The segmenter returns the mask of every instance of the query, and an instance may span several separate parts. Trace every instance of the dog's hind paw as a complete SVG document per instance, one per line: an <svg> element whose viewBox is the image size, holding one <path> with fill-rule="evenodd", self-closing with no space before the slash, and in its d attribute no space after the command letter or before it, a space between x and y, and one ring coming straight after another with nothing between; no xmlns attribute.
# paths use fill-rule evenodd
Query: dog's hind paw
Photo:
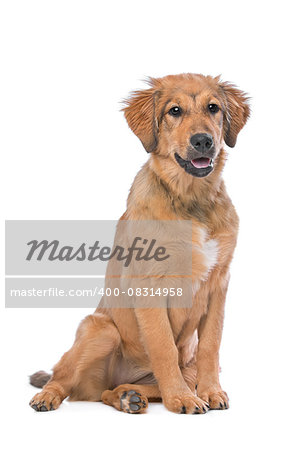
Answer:
<svg viewBox="0 0 300 450"><path fill-rule="evenodd" d="M131 391L124 391L121 396L120 399L120 407L122 411L129 413L140 413L147 408L147 398L142 396L141 394L133 390L129 390Z"/></svg>
<svg viewBox="0 0 300 450"><path fill-rule="evenodd" d="M130 389L126 389L126 385L121 385L113 390L108 390L104 391L101 398L104 403L113 406L120 411L132 414L143 413L145 412L148 406L148 401L147 397L142 395L141 393L129 388Z"/></svg>
<svg viewBox="0 0 300 450"><path fill-rule="evenodd" d="M61 403L61 397L55 393L42 391L42 392L35 395L32 399L29 404L34 410L41 412L51 411L57 409Z"/></svg>

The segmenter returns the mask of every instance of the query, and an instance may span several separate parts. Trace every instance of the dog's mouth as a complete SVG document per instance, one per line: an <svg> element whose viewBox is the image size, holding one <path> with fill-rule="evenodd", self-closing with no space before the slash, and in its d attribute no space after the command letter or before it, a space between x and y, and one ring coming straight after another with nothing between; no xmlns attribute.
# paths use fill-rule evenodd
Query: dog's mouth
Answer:
<svg viewBox="0 0 300 450"><path fill-rule="evenodd" d="M211 158L205 157L201 157L190 160L191 161L182 159L176 152L175 154L175 158L178 163L185 171L193 176L198 177L206 177L212 172L214 164L214 160Z"/></svg>
<svg viewBox="0 0 300 450"><path fill-rule="evenodd" d="M207 168L212 163L212 159L204 157L199 157L201 158L198 158L191 160L192 165L196 168L200 169L201 168Z"/></svg>

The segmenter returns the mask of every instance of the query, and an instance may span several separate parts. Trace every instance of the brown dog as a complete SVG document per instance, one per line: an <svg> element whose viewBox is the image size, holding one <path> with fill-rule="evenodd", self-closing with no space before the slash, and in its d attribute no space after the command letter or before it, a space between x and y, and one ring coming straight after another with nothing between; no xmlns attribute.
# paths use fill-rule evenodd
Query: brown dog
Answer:
<svg viewBox="0 0 300 450"><path fill-rule="evenodd" d="M183 74L150 80L150 89L134 92L124 109L127 122L151 156L136 177L128 198L128 205L122 220L152 220L159 221L185 219L193 222L193 263L192 267L193 303L191 308L139 308L108 308L98 307L94 314L85 318L79 327L74 345L61 359L55 367L51 378L41 371L31 376L31 383L39 387L45 384L42 392L34 396L30 404L36 411L45 411L58 408L63 399L101 401L127 413L145 412L149 400L161 399L166 407L172 412L203 413L210 409L225 409L229 406L227 394L222 390L219 381L219 349L222 332L225 297L229 279L229 268L236 242L238 229L238 217L225 189L221 174L226 159L223 141L230 147L234 147L239 132L245 124L249 115L249 108L245 94L228 83L220 82L219 78L194 74ZM156 286L163 281L158 278Z"/></svg>

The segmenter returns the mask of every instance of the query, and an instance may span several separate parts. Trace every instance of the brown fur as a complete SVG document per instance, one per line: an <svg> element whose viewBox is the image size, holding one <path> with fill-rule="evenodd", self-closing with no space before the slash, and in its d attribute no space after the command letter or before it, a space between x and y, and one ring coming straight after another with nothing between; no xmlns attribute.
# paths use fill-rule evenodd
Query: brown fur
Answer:
<svg viewBox="0 0 300 450"><path fill-rule="evenodd" d="M190 219L193 223L193 279L194 293L192 308L148 308L124 309L98 307L94 314L84 319L77 332L75 343L54 368L53 375L42 391L32 399L31 406L38 410L56 409L63 399L101 401L118 409L133 413L146 411L148 400L161 399L169 410L175 412L198 413L206 412L208 408L223 409L228 407L228 397L219 384L219 349L222 332L225 297L229 279L229 268L236 242L238 227L238 217L227 193L222 178L222 170L226 159L224 141L231 147L235 145L237 136L249 117L249 107L245 95L231 84L221 82L219 78L192 74L184 74L150 80L150 89L135 92L129 99L124 110L129 126L139 138L151 156L134 180L128 199L127 209L121 220L149 219L155 220ZM175 160L174 153L178 153L183 159L187 159L190 136L196 133L210 133L214 140L216 155L213 173L205 178L198 178L186 173ZM201 250L212 239L216 240L218 247L217 263L209 268ZM184 113L179 119L167 113L174 106L180 105ZM216 103L221 110L212 116L207 109L208 103ZM155 283L163 283L159 278Z"/></svg>

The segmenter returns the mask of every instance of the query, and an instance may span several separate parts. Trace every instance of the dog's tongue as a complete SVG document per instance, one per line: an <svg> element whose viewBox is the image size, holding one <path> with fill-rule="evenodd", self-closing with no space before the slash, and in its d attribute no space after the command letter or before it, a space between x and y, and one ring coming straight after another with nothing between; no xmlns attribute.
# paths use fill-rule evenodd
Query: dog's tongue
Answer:
<svg viewBox="0 0 300 450"><path fill-rule="evenodd" d="M204 168L208 167L210 163L210 159L209 158L201 157L202 158L198 158L191 160L192 165L196 168Z"/></svg>

